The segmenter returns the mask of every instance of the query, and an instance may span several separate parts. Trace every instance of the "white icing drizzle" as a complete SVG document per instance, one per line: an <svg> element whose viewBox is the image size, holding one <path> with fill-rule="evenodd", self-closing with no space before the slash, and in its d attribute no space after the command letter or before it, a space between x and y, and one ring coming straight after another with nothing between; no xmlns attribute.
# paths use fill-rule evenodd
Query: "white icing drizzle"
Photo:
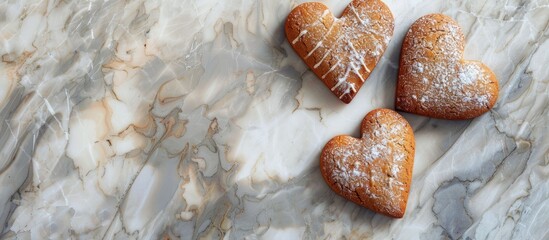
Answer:
<svg viewBox="0 0 549 240"><path fill-rule="evenodd" d="M319 47L321 47L323 42L321 41L319 41L316 45L308 54L308 55L305 56L305 60L306 59L312 55Z"/></svg>
<svg viewBox="0 0 549 240"><path fill-rule="evenodd" d="M329 14L331 12L327 9L325 10L324 10L320 18L323 18Z"/></svg>
<svg viewBox="0 0 549 240"><path fill-rule="evenodd" d="M305 58L306 59L312 55L322 44L323 40L330 34L333 28L337 21L337 19L335 19L332 23L328 31L324 36L321 41L318 42L314 49L311 50ZM328 50L331 51L331 49ZM322 16L321 18L323 18Z"/></svg>
<svg viewBox="0 0 549 240"><path fill-rule="evenodd" d="M344 79L340 78L339 78L337 83L331 88L331 91L335 90L335 89L341 85L341 84L345 82Z"/></svg>
<svg viewBox="0 0 549 240"><path fill-rule="evenodd" d="M361 82L365 82L365 80L359 72L359 70L355 65L351 63L351 68L353 69L353 73L354 73L358 76L361 81Z"/></svg>
<svg viewBox="0 0 549 240"><path fill-rule="evenodd" d="M325 10L320 17L315 23L308 25L305 27L304 28L300 33L291 43L295 45L299 39L307 34L308 32L307 28L309 28L319 23L321 23L322 19L329 14L329 10ZM332 25L333 27L333 24Z"/></svg>
<svg viewBox="0 0 549 240"><path fill-rule="evenodd" d="M327 51L326 52L319 62L315 64L313 68L316 69L324 60L329 54L330 52L331 54L332 49L330 49Z"/></svg>
<svg viewBox="0 0 549 240"><path fill-rule="evenodd" d="M292 41L292 44L296 44L298 40L308 32L308 30L304 29L306 30L302 30L298 36Z"/></svg>
<svg viewBox="0 0 549 240"><path fill-rule="evenodd" d="M344 95L349 94L349 89L347 89L337 98L341 99L344 97L342 96L346 96Z"/></svg>
<svg viewBox="0 0 549 240"><path fill-rule="evenodd" d="M357 89L356 91L355 84L353 83L348 84L351 86L351 88L350 86L351 91L356 93Z"/></svg>
<svg viewBox="0 0 549 240"><path fill-rule="evenodd" d="M351 67L352 66L347 66L346 71L345 69L345 74L337 79L337 83L336 85L332 87L331 91L335 90L336 89L341 85L344 84L345 87L342 93L339 97L339 99L342 99L343 96L350 93L351 91L350 92L351 84L353 83L348 82L347 79L349 75Z"/></svg>
<svg viewBox="0 0 549 240"><path fill-rule="evenodd" d="M345 11L347 13L339 19L335 18L325 32L312 31L311 28L319 24L323 23L323 19L331 12L328 9L324 10L317 21L303 27L301 32L291 43L295 44L301 39L309 41L316 42L315 46L302 58L307 59L312 57L318 61L311 64L313 69L318 69L323 63L331 66L322 74L321 78L325 79L330 73L334 73L336 81L330 89L341 98L345 95L357 92L355 83L366 81L366 77L371 73L371 69L366 65L366 57L374 58L376 62L385 48L392 33L392 21L385 18L378 8L366 7L365 3L355 0L361 4L359 8L356 7L357 3L353 1ZM332 30L339 26L339 37L333 42L326 42L328 37L332 36ZM381 15L380 21L371 21L369 17L372 13ZM327 62L326 60L331 53L337 61L334 65L333 61ZM352 42L358 42L362 48L358 50ZM349 73L351 72L358 77L349 79ZM365 42L364 38L370 38L371 42Z"/></svg>
<svg viewBox="0 0 549 240"><path fill-rule="evenodd" d="M371 72L369 68L366 65L364 61L365 56L359 56L358 59L363 67L364 67L367 72L369 73ZM350 46L354 54L359 55L358 51L357 51L352 43L353 42L349 42L349 46ZM362 75L357 73L361 79L363 83L364 81L364 79L360 76ZM355 55L354 57L356 57Z"/></svg>
<svg viewBox="0 0 549 240"><path fill-rule="evenodd" d="M355 7L354 6L352 2L351 1L350 8L356 17L363 26L368 27L367 24L367 22L361 18L357 12Z"/></svg>
<svg viewBox="0 0 549 240"><path fill-rule="evenodd" d="M338 62L331 67L321 78L323 79L331 72L339 65L341 61L339 59Z"/></svg>

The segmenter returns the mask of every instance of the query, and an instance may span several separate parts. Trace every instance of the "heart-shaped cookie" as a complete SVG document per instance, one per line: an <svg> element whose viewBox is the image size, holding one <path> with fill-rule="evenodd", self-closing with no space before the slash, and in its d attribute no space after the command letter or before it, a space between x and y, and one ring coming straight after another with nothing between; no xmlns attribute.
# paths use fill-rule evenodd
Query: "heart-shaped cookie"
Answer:
<svg viewBox="0 0 549 240"><path fill-rule="evenodd" d="M341 18L337 19L324 4L316 2L303 3L292 10L287 19L285 26L286 36L289 42L294 49L310 68L341 101L348 103L352 100L382 56L392 36L394 27L394 20L392 14L386 5L378 0L353 0L344 11Z"/></svg>
<svg viewBox="0 0 549 240"><path fill-rule="evenodd" d="M413 130L405 119L394 111L387 109L377 109L367 114L362 123L361 128L362 138L357 138L346 136L338 136L332 139L325 145L320 158L320 167L323 177L332 190L347 199L376 212L399 218L403 216L405 211L411 182L415 147Z"/></svg>
<svg viewBox="0 0 549 240"><path fill-rule="evenodd" d="M449 119L468 119L476 117L490 110L494 105L498 96L498 82L494 73L486 66L480 62L463 60L464 42L464 37L458 24L450 17L440 14L432 14L421 17L413 24L406 35L402 46L399 73L396 94L396 108L403 111L436 118Z"/></svg>

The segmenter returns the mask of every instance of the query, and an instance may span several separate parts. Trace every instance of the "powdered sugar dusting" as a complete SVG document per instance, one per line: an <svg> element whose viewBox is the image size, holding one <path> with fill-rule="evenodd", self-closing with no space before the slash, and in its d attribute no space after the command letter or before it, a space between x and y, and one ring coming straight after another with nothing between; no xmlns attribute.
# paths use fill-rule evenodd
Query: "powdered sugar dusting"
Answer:
<svg viewBox="0 0 549 240"><path fill-rule="evenodd" d="M401 84L407 89L404 93L399 93L397 101L404 99L411 99L410 103L419 104L421 108L433 111L458 111L454 109L486 109L490 102L490 73L486 72L480 63L462 60L464 37L459 26L448 17L439 17L443 15L436 15L435 17L429 16L420 18L410 29L404 42L409 44L407 48L403 53L401 60L401 70L399 78L409 79Z"/></svg>
<svg viewBox="0 0 549 240"><path fill-rule="evenodd" d="M366 196L371 199L382 198L391 202L386 207L388 211L398 211L399 206L394 200L400 199L406 186L399 174L404 170L403 164L407 159L407 151L404 146L408 144L405 137L411 130L405 121L401 118L395 116L387 117L386 112L377 111L371 118L371 128L364 132L361 140L347 137L348 145L334 148L330 153L332 157L326 164L327 168L332 169L330 177L341 191L351 195L358 194L360 199ZM377 187L371 188L374 181ZM364 195L357 193L362 191Z"/></svg>
<svg viewBox="0 0 549 240"><path fill-rule="evenodd" d="M475 82L479 77L481 69L478 65L469 64L464 67L459 67L458 76L458 78L462 84L471 84Z"/></svg>
<svg viewBox="0 0 549 240"><path fill-rule="evenodd" d="M413 71L419 73L423 73L424 70L423 65L422 63L418 62L414 62L412 65L412 67Z"/></svg>

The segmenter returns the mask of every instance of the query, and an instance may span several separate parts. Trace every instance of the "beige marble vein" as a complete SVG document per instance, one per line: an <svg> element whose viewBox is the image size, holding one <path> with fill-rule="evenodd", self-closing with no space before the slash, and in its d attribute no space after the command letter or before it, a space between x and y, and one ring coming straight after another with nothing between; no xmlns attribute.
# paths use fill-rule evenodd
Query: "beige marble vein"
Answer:
<svg viewBox="0 0 549 240"><path fill-rule="evenodd" d="M284 37L283 24L289 11L302 1L69 1L43 1L21 0L0 2L0 212L0 237L4 239L156 239L160 238L181 239L365 239L548 239L549 212L549 0L431 1L385 1L395 16L395 34L380 62L350 105L341 104L297 56ZM406 30L420 16L435 12L447 14L459 22L467 39L465 58L484 61L498 76L501 90L497 105L492 111L471 121L445 121L404 114L414 128L417 148L412 187L405 218L397 220L381 216L337 196L324 183L318 169L318 159L321 147L336 134L357 135L359 123L367 112L380 107L392 108L400 48ZM322 1L338 14L349 1Z"/></svg>

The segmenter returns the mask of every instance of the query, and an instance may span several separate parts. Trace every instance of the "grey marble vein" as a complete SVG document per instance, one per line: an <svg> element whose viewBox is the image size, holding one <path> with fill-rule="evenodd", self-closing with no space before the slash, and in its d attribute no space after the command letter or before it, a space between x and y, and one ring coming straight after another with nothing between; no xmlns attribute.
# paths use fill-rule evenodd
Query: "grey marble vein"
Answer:
<svg viewBox="0 0 549 240"><path fill-rule="evenodd" d="M385 1L395 16L395 34L382 59L351 104L343 105L300 60L285 39L283 25L288 12L302 1L151 1L55 1L0 1L0 219L0 236L4 239L199 239L549 239L549 201L549 0L429 1ZM465 58L484 61L497 75L501 89L496 108L471 121L447 121L403 114L414 128L417 145L412 186L405 218L393 219L373 213L334 194L323 181L318 169L319 154L326 141L338 134L358 135L358 124L367 112L380 107L392 108L400 48L405 33L416 18L436 11L457 19L467 38ZM327 1L321 1L339 14L349 1Z"/></svg>

